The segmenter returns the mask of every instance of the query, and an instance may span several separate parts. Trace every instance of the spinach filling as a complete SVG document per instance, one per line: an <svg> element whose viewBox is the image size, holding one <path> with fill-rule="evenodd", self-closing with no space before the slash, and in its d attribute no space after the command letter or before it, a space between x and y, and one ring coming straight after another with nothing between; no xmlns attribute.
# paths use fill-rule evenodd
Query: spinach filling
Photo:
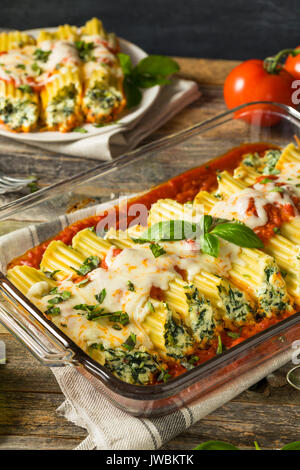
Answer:
<svg viewBox="0 0 300 470"><path fill-rule="evenodd" d="M265 162L266 162L265 166L263 170L263 174L268 175L274 174L278 174L280 172L275 167L281 155L281 151L277 150L268 150L263 158L264 158Z"/></svg>
<svg viewBox="0 0 300 470"><path fill-rule="evenodd" d="M275 167L281 155L281 150L271 149L266 151L263 157L260 157L258 153L250 154L245 155L241 163L246 166L253 167L257 172L265 175L278 174L279 172Z"/></svg>
<svg viewBox="0 0 300 470"><path fill-rule="evenodd" d="M263 285L258 292L260 307L262 311L263 315L268 317L275 313L275 314L279 314L287 309L289 302L288 297L286 293L284 281L283 281L279 270L277 266L271 264L266 267L264 271L265 277Z"/></svg>
<svg viewBox="0 0 300 470"><path fill-rule="evenodd" d="M91 110L93 114L108 113L122 101L122 94L113 87L108 87L103 84L96 82L92 89L88 90L84 99L84 105Z"/></svg>
<svg viewBox="0 0 300 470"><path fill-rule="evenodd" d="M17 129L23 126L30 127L35 124L38 118L38 112L37 105L29 99L11 99L0 97L0 117L3 122L8 125L13 129Z"/></svg>
<svg viewBox="0 0 300 470"><path fill-rule="evenodd" d="M78 92L74 84L72 84L62 88L59 92L46 108L47 123L52 126L63 122L75 113L76 104L76 100Z"/></svg>
<svg viewBox="0 0 300 470"><path fill-rule="evenodd" d="M144 385L152 382L155 375L161 372L161 365L156 356L148 354L146 351L140 350L125 351L118 348L116 349L107 349L105 352L105 366L122 380L128 383Z"/></svg>
<svg viewBox="0 0 300 470"><path fill-rule="evenodd" d="M261 165L261 160L262 160L258 153L253 153L255 154L248 154L244 157L242 162L243 164L243 165L255 168L259 167L260 163Z"/></svg>
<svg viewBox="0 0 300 470"><path fill-rule="evenodd" d="M229 321L238 326L243 323L247 321L252 312L252 308L243 292L229 284L219 283L218 288L219 294L226 311L225 316Z"/></svg>
<svg viewBox="0 0 300 470"><path fill-rule="evenodd" d="M173 316L171 311L169 311L168 317L164 327L165 328L164 335L166 349L167 355L176 359L180 359L184 358L187 354L191 352L193 346L193 342L191 337L186 328L180 319L175 319Z"/></svg>
<svg viewBox="0 0 300 470"><path fill-rule="evenodd" d="M216 322L215 322L213 309L210 303L210 301L199 295L199 290L194 286L192 285L187 287L187 292L185 293L188 305L189 319L189 325L194 335L195 339L201 342L209 342L215 337Z"/></svg>

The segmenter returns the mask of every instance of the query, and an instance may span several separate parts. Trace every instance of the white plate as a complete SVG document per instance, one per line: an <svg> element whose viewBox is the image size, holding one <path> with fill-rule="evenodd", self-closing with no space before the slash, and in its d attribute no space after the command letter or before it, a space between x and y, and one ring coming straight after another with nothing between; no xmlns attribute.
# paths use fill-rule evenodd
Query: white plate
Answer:
<svg viewBox="0 0 300 470"><path fill-rule="evenodd" d="M0 135L22 141L49 142L65 142L78 140L86 138L90 136L100 135L112 130L113 127L128 126L135 121L141 118L143 115L156 99L160 90L159 85L151 88L142 90L142 100L139 106L130 111L127 111L126 114L115 123L103 127L97 128L90 124L84 124L80 126L87 130L89 132L83 134L74 132L62 133L54 131L21 133L15 133L5 130L0 127ZM134 44L119 37L121 52L128 54L131 58L133 64L135 65L142 59L147 56L146 52ZM41 29L27 30L25 32L37 37ZM57 28L42 28L48 31L52 31Z"/></svg>

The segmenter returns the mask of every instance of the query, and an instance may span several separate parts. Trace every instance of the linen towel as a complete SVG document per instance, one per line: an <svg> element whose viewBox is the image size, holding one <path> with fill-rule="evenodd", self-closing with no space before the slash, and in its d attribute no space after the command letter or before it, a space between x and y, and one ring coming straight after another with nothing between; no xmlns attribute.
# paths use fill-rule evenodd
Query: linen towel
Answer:
<svg viewBox="0 0 300 470"><path fill-rule="evenodd" d="M156 450L176 435L188 428L193 424L289 361L295 352L290 349L272 358L266 363L229 382L203 397L200 402L192 406L187 406L164 417L144 418L134 417L115 407L109 400L72 366L51 368L67 400L59 407L58 411L69 420L87 430L88 436L76 449L81 450L93 449L106 450L133 450L137 449ZM0 268L4 272L7 264L10 260L43 241L53 236L68 225L80 219L94 215L99 214L109 207L116 204L116 200L58 217L53 221L29 226L0 237Z"/></svg>
<svg viewBox="0 0 300 470"><path fill-rule="evenodd" d="M88 158L92 158L102 160L110 160L114 157L133 149L146 137L162 126L175 115L191 103L198 99L201 95L197 84L192 81L173 77L169 85L162 87L158 96L145 114L141 113L136 113L135 119L127 125L121 123L107 126L107 133L93 136L86 136L77 141L65 142L37 142L27 141L28 144L59 153Z"/></svg>

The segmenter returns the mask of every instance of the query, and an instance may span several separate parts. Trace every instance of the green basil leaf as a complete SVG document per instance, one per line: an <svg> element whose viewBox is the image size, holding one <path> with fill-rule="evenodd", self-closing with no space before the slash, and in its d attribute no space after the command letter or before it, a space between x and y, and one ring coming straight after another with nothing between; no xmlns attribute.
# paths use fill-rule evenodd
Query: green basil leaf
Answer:
<svg viewBox="0 0 300 470"><path fill-rule="evenodd" d="M204 215L202 219L203 227L203 233L207 233L211 227L213 220L212 216L208 215Z"/></svg>
<svg viewBox="0 0 300 470"><path fill-rule="evenodd" d="M130 78L129 76L125 76L124 82L123 87L124 85L124 91L126 96L127 102L127 108L131 108L136 106L139 105L142 99L142 94L138 87L136 85Z"/></svg>
<svg viewBox="0 0 300 470"><path fill-rule="evenodd" d="M209 255L217 258L219 255L220 243L218 238L210 233L205 233L204 236L200 238L201 248L202 252Z"/></svg>
<svg viewBox="0 0 300 470"><path fill-rule="evenodd" d="M120 53L119 52L118 56L122 70L125 76L131 74L133 68L130 56L128 54Z"/></svg>
<svg viewBox="0 0 300 470"><path fill-rule="evenodd" d="M201 444L192 450L239 450L237 447L231 444L221 441L208 441Z"/></svg>
<svg viewBox="0 0 300 470"><path fill-rule="evenodd" d="M264 244L252 229L241 223L233 223L229 222L227 223L223 223L214 227L210 234L213 234L232 243L241 247L252 248L263 248Z"/></svg>
<svg viewBox="0 0 300 470"><path fill-rule="evenodd" d="M179 71L179 65L171 58L159 55L150 55L143 59L142 59L136 67L137 73L144 75L164 76L168 76L173 74Z"/></svg>
<svg viewBox="0 0 300 470"><path fill-rule="evenodd" d="M156 241L173 241L187 239L195 239L198 234L199 237L200 228L199 224L192 223L184 220L172 220L168 221L162 221L154 224L142 233L139 239L136 240L141 242Z"/></svg>
<svg viewBox="0 0 300 470"><path fill-rule="evenodd" d="M281 450L300 450L300 441L296 441L292 442L282 447Z"/></svg>

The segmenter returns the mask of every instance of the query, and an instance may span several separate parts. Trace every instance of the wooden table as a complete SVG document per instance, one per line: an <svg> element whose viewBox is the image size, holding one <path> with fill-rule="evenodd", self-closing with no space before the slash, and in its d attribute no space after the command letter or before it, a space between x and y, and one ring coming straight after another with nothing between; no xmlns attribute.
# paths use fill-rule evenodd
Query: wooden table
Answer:
<svg viewBox="0 0 300 470"><path fill-rule="evenodd" d="M4 328L0 326L0 338L6 342L8 362L6 366L0 366L0 449L73 449L86 435L86 431L73 425L56 413L56 409L62 402L64 398L50 370L40 365ZM257 440L263 448L275 448L294 440L300 440L300 423L298 417L300 410L300 394L286 383L285 374L291 365L289 364L264 380L256 387L243 393L167 444L164 449L191 449L201 442L208 440L224 440L245 448L253 448L253 441ZM222 85L227 74L236 63L228 61L178 58L181 68L180 76L197 80L203 95L199 100L192 104L149 138L149 142L170 133L175 132L221 112L225 110L222 93ZM0 170L6 173L29 174L36 174L42 186L70 176L96 164L94 160L84 160L73 157L63 157L22 144L17 144L12 140L0 137Z"/></svg>

